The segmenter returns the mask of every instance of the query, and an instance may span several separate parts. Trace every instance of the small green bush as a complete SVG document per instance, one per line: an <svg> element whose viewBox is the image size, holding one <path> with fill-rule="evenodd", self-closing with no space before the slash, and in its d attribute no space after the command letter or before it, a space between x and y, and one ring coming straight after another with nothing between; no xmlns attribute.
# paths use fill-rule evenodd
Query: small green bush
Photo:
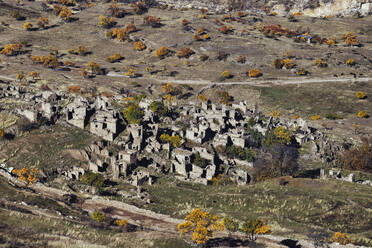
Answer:
<svg viewBox="0 0 372 248"><path fill-rule="evenodd" d="M96 211L92 213L92 219L96 221L101 223L105 221L106 218L104 214L98 211Z"/></svg>
<svg viewBox="0 0 372 248"><path fill-rule="evenodd" d="M104 178L101 174L96 173L89 171L80 177L80 181L85 184L88 185L98 187L102 187L104 184L105 179Z"/></svg>

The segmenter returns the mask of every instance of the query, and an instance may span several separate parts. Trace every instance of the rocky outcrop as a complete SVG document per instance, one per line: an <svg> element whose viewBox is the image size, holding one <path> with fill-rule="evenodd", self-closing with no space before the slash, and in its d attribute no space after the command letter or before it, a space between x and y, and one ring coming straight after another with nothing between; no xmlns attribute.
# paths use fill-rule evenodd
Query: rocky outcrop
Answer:
<svg viewBox="0 0 372 248"><path fill-rule="evenodd" d="M262 8L271 9L274 13L274 11L283 16L296 12L303 12L305 15L314 17L329 16L329 15L336 16L347 16L359 13L363 15L367 15L372 13L372 0L303 0L299 1L291 0L283 0L271 1L265 0L261 1L245 0L158 0L159 3L172 5L178 8L192 8L207 9L211 12L223 13L229 10L244 10L249 12L262 13Z"/></svg>

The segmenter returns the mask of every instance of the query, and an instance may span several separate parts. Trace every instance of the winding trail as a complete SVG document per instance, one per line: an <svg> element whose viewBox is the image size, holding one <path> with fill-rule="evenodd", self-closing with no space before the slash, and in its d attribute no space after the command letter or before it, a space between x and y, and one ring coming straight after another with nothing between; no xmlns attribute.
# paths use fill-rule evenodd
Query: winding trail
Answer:
<svg viewBox="0 0 372 248"><path fill-rule="evenodd" d="M175 80L171 78L164 79L160 80L161 79L155 79L156 81L161 82L171 82L174 84L179 84L200 85L241 85L258 86L265 87L269 86L290 85L302 84L321 83L343 83L348 82L352 83L357 82L372 82L372 78L368 77L364 78L344 77L334 78L335 77L323 78L295 78L291 78L275 79L271 79L259 80L261 79L233 82L213 82L205 80Z"/></svg>

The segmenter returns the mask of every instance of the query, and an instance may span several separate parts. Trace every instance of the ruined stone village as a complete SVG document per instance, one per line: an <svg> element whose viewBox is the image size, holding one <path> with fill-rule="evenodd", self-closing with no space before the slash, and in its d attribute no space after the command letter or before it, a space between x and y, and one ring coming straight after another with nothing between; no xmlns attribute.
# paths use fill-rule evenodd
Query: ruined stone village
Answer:
<svg viewBox="0 0 372 248"><path fill-rule="evenodd" d="M179 115L173 119L169 117L162 118L150 110L151 99L143 98L138 104L144 112L142 124L128 124L118 110L111 105L112 99L103 96L99 96L93 101L80 96L74 96L59 92L45 91L35 94L23 92L20 87L9 84L1 84L0 98L8 97L21 99L29 103L25 108L15 110L15 114L22 116L32 123L36 122L43 118L52 124L60 122L85 130L103 139L80 151L87 163L80 166L71 164L70 169L66 171L60 171L61 175L73 180L78 180L80 176L89 171L96 173L101 173L107 178L114 181L122 180L134 186L153 183L152 171L171 174L178 180L207 185L212 178L216 176L218 172L227 174L230 179L240 185L250 184L251 178L247 170L253 167L253 162L234 158L229 158L216 152L216 146L234 146L242 148L248 148L251 142L251 136L246 132L249 119L254 119L253 129L264 135L267 131L276 127L283 126L287 129L295 130L294 137L299 146L306 142L310 142L312 152L311 157L330 164L334 163L336 153L342 150L342 146L332 145L328 138L321 132L309 126L304 119L288 120L271 117L265 120L259 110L257 105L250 109L244 101L230 106L213 104L206 102L199 103L191 102L187 105L179 106L174 105L169 108L178 108ZM354 178L353 173L343 178L338 170L330 170L326 175L322 168L317 176L323 178L327 176L353 182ZM162 134L182 137L181 147L174 147L169 143L160 142L158 137ZM209 163L203 168L191 163L192 157L197 154ZM111 143L121 148L116 155L110 153L106 146ZM182 145L187 140L194 144L192 148L187 148ZM113 97L119 100L126 96L118 95ZM360 183L372 185L371 181L365 181ZM221 165L228 169L221 172ZM185 129L176 124L182 123Z"/></svg>

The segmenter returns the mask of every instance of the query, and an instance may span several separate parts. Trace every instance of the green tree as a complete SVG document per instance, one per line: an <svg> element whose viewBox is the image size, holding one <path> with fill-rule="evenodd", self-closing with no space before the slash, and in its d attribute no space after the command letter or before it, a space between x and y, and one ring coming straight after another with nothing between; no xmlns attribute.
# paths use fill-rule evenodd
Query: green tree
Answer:
<svg viewBox="0 0 372 248"><path fill-rule="evenodd" d="M201 157L199 153L195 153L193 157L193 161L192 162L193 164L202 168L205 168L208 164L208 160Z"/></svg>
<svg viewBox="0 0 372 248"><path fill-rule="evenodd" d="M85 184L88 185L98 187L102 187L104 184L105 179L104 179L103 175L89 171L80 177L80 181Z"/></svg>
<svg viewBox="0 0 372 248"><path fill-rule="evenodd" d="M123 114L126 120L131 124L140 124L144 115L144 111L139 107L138 103L133 103L133 102L129 104L128 104L127 108L123 110Z"/></svg>
<svg viewBox="0 0 372 248"><path fill-rule="evenodd" d="M166 116L169 112L169 110L167 106L163 104L163 102L158 101L154 101L150 104L150 108L152 112L156 113L161 116Z"/></svg>

